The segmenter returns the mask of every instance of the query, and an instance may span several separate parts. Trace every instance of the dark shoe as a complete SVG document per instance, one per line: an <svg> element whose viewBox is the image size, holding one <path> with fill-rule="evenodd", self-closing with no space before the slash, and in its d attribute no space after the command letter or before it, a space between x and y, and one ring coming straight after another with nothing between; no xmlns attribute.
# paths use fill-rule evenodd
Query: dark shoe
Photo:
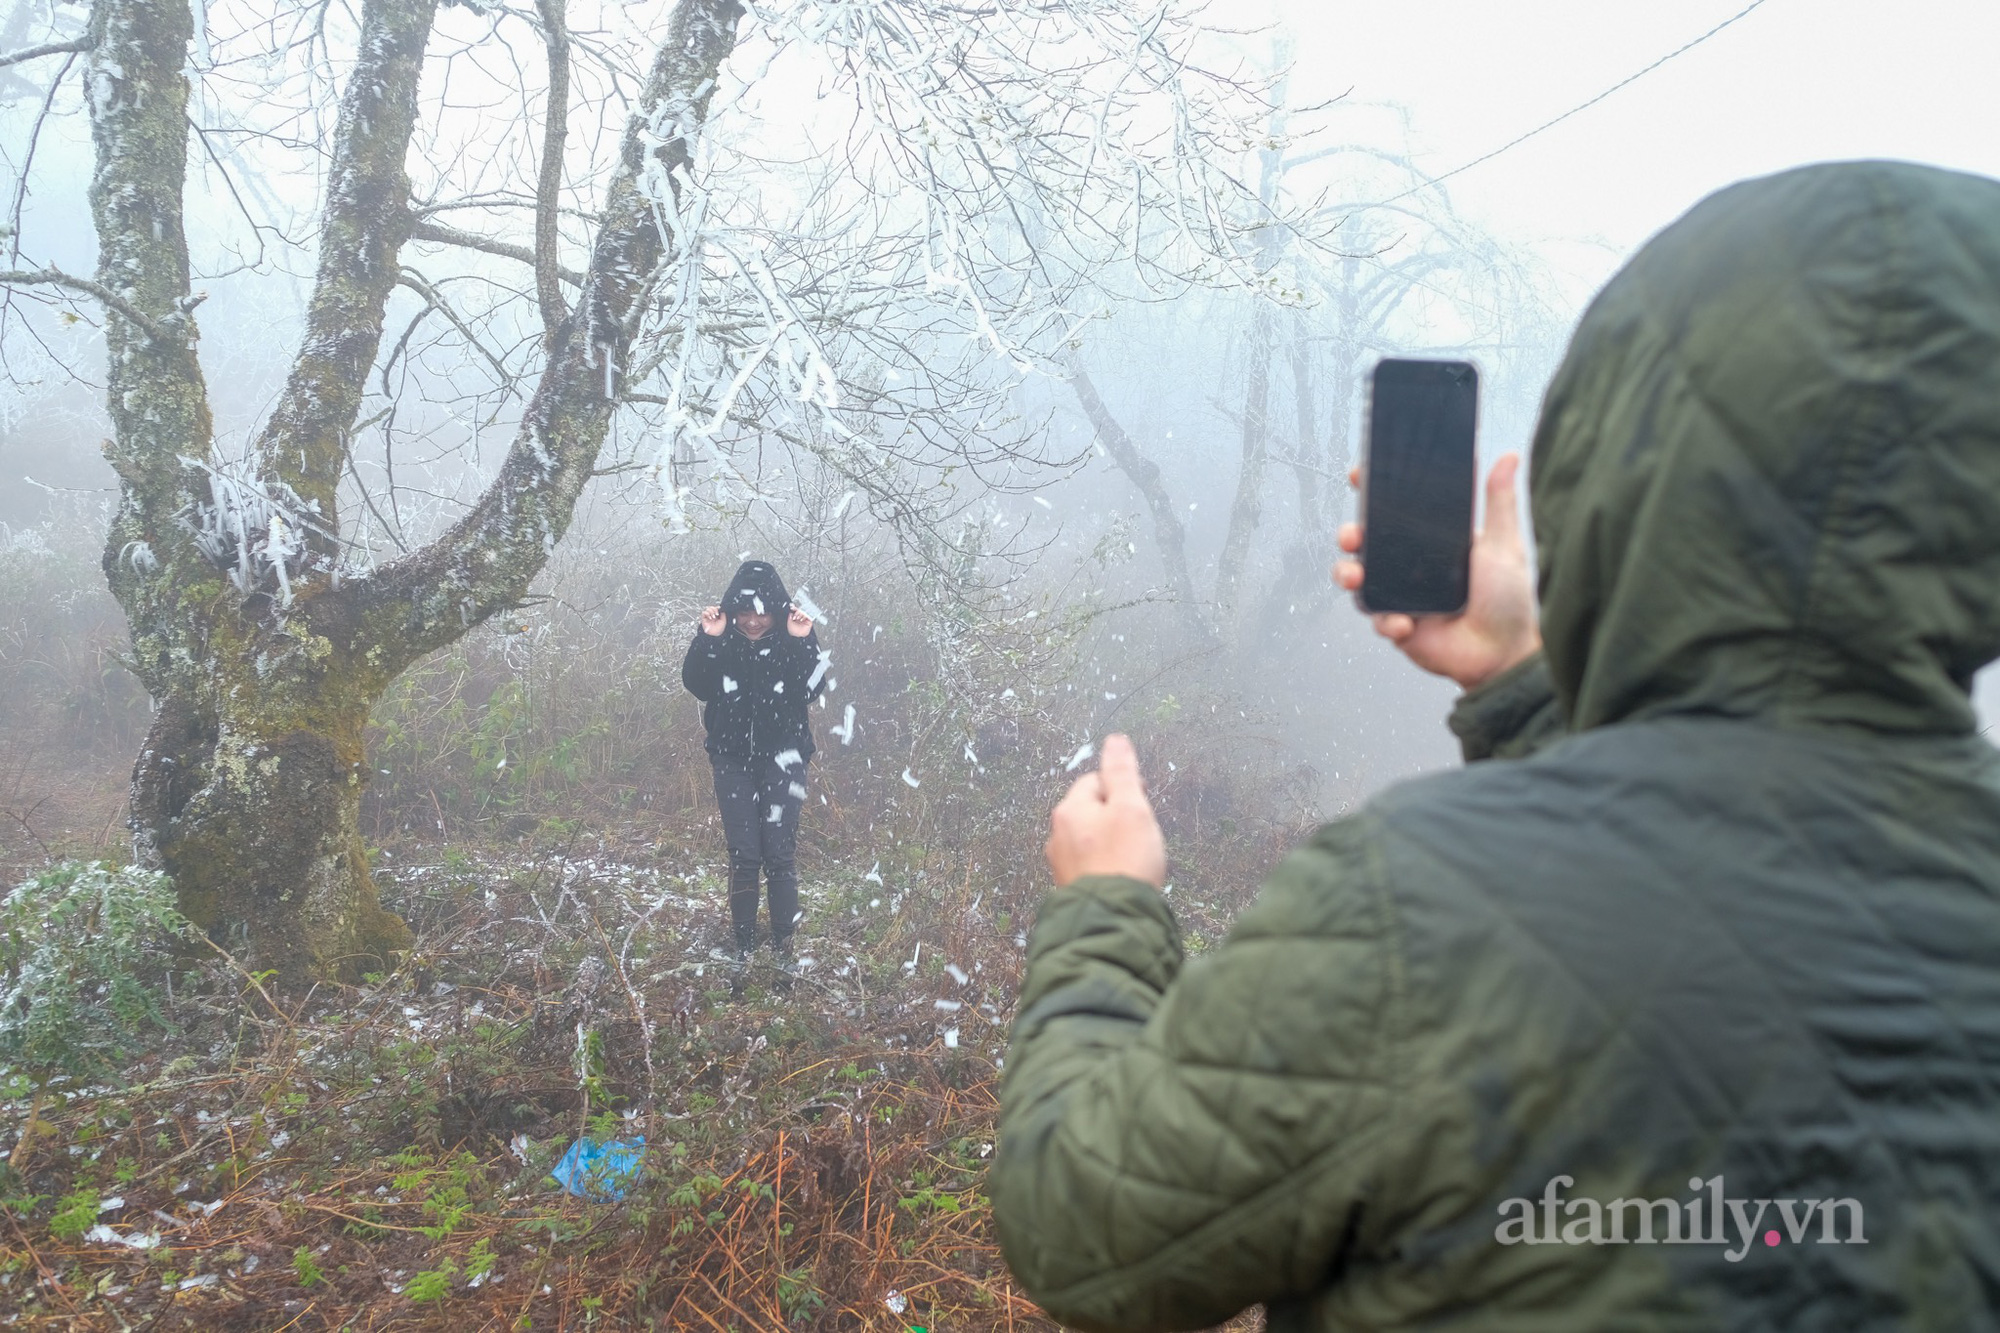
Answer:
<svg viewBox="0 0 2000 1333"><path fill-rule="evenodd" d="M780 993L789 993L799 974L790 936L774 938L773 945L777 973L774 985Z"/></svg>

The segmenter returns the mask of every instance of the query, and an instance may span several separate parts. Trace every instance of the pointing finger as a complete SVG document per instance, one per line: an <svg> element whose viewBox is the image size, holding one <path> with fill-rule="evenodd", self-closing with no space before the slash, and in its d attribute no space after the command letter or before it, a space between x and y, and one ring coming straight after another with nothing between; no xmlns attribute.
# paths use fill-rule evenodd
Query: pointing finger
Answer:
<svg viewBox="0 0 2000 1333"><path fill-rule="evenodd" d="M1105 738L1098 772L1103 785L1104 797L1107 801L1128 797L1145 798L1136 751L1128 737L1122 734L1113 734Z"/></svg>

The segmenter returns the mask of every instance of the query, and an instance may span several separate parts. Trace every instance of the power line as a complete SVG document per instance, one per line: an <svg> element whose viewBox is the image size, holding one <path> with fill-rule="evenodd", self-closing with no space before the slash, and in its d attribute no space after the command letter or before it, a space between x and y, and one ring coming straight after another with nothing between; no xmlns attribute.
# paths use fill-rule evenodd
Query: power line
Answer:
<svg viewBox="0 0 2000 1333"><path fill-rule="evenodd" d="M1764 4L1767 0L1753 0L1746 7L1708 30L1586 101L1503 144L1496 149L1390 198L1366 207L1376 207L1399 201L1491 160L1590 108L1674 59L1695 48L1746 17Z"/></svg>

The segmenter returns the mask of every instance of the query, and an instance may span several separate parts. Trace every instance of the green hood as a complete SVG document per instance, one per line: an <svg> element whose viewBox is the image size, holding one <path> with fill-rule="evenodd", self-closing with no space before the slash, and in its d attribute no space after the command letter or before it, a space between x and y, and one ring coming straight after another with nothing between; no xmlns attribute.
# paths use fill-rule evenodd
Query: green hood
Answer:
<svg viewBox="0 0 2000 1333"><path fill-rule="evenodd" d="M1574 731L1673 712L1761 717L1785 724L1848 726L1893 733L1963 733L1974 725L1967 691L1974 671L2000 653L2000 182L1902 163L1849 163L1804 168L1719 191L1651 241L1591 305L1549 390L1534 445L1532 492L1549 669Z"/></svg>

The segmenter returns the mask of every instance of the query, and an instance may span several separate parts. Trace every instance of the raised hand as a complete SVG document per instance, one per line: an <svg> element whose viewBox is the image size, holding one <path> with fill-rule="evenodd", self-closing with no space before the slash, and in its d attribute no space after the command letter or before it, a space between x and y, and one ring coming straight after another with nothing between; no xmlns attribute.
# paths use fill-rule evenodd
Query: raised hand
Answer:
<svg viewBox="0 0 2000 1333"><path fill-rule="evenodd" d="M1496 461L1486 482L1486 521L1472 543L1468 597L1465 610L1454 616L1412 616L1401 613L1380 613L1370 617L1377 632L1400 648L1417 666L1471 689L1533 655L1541 646L1536 602L1518 516L1514 489L1520 458L1511 452ZM1359 588L1364 572L1360 560L1342 559L1333 570L1335 582L1349 592ZM1353 555L1362 548L1361 525L1348 523L1338 533L1339 548ZM1358 471L1350 474L1350 481L1359 484Z"/></svg>
<svg viewBox="0 0 2000 1333"><path fill-rule="evenodd" d="M703 609L700 617L699 626L702 633L711 636L721 636L726 630L727 620L719 606L710 606Z"/></svg>
<svg viewBox="0 0 2000 1333"><path fill-rule="evenodd" d="M1163 835L1144 791L1135 750L1127 736L1114 734L1105 738L1099 769L1079 777L1053 812L1045 853L1057 886L1066 886L1081 876L1099 874L1129 876L1159 887L1165 883L1166 856Z"/></svg>
<svg viewBox="0 0 2000 1333"><path fill-rule="evenodd" d="M797 608L793 608L787 616L786 627L788 634L794 637L803 638L812 632L814 625L813 620Z"/></svg>

